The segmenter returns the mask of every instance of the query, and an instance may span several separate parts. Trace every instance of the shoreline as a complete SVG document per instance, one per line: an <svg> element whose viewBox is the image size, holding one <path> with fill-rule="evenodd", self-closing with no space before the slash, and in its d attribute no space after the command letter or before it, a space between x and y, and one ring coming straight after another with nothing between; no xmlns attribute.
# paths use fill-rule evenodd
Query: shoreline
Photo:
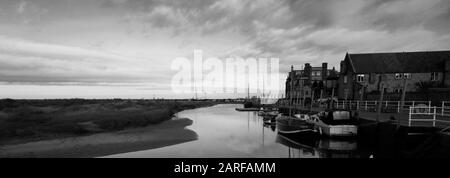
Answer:
<svg viewBox="0 0 450 178"><path fill-rule="evenodd" d="M185 128L194 122L187 118L178 118L178 113L187 110L214 106L220 103L208 102L199 102L197 103L182 103L169 110L174 114L164 119L163 117L159 122L151 122L144 125L132 125L118 129L112 129L94 130L100 127L92 122L85 124L83 129L92 129L91 132L79 134L66 134L57 132L47 137L40 137L36 138L30 137L11 139L0 144L0 158L78 158L99 157L129 152L158 148L187 142L197 140L197 134L193 131ZM108 120L117 126L117 120L122 120L120 117ZM151 114L146 117L153 117ZM142 110L144 113L149 111Z"/></svg>
<svg viewBox="0 0 450 178"><path fill-rule="evenodd" d="M148 100L108 100L106 101L100 100L22 100L16 101L0 100L0 104L5 101L10 103L1 105L0 110L0 147L10 145L32 142L86 136L102 133L106 133L135 128L140 128L158 124L171 119L178 113L185 110L217 105L217 102L189 101L176 102L170 101L165 102Z"/></svg>
<svg viewBox="0 0 450 178"><path fill-rule="evenodd" d="M197 134L193 131L185 127L194 124L192 120L185 118L168 120L161 123L139 128L132 128L119 131L95 134L91 135L49 140L24 143L15 145L7 145L0 147L0 157L5 158L85 158L106 156L116 154L143 150L159 148L176 144L179 144L197 140Z"/></svg>

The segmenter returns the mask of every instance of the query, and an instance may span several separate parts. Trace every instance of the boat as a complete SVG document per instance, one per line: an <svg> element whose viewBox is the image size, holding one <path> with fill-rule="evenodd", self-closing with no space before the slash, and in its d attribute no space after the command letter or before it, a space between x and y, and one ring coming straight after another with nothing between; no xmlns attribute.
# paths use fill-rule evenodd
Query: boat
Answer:
<svg viewBox="0 0 450 178"><path fill-rule="evenodd" d="M270 112L265 112L261 114L258 115L261 116L262 116L264 120L275 120L275 118L280 114L276 111L272 111Z"/></svg>
<svg viewBox="0 0 450 178"><path fill-rule="evenodd" d="M284 134L296 134L300 133L305 134L314 134L315 131L311 124L307 123L308 115L297 115L293 116L295 117L289 116L280 115L276 117L276 125L278 129L278 132Z"/></svg>
<svg viewBox="0 0 450 178"><path fill-rule="evenodd" d="M258 113L259 116L277 116L279 114L278 111L270 110L260 110Z"/></svg>
<svg viewBox="0 0 450 178"><path fill-rule="evenodd" d="M275 127L276 124L277 123L271 120L265 120L262 122L266 125L274 125Z"/></svg>
<svg viewBox="0 0 450 178"><path fill-rule="evenodd" d="M264 122L265 121L266 123L266 121L269 122L274 122L275 123L277 115L265 115L267 116L262 116Z"/></svg>
<svg viewBox="0 0 450 178"><path fill-rule="evenodd" d="M263 127L268 128L275 132L276 130L276 124L268 123L263 123Z"/></svg>
<svg viewBox="0 0 450 178"><path fill-rule="evenodd" d="M358 130L358 119L353 116L351 110L337 109L332 109L328 110L322 111L317 114L312 115L305 121L313 125L316 130L322 135L333 137L344 137L357 136Z"/></svg>
<svg viewBox="0 0 450 178"><path fill-rule="evenodd" d="M260 108L235 108L236 111L260 111Z"/></svg>

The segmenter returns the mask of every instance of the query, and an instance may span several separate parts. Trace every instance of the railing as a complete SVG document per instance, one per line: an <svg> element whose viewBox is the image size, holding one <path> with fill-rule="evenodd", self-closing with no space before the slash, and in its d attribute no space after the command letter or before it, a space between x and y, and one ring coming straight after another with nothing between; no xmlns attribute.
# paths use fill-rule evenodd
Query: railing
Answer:
<svg viewBox="0 0 450 178"><path fill-rule="evenodd" d="M432 122L433 126L444 124L446 126L450 126L450 101L443 101L439 104L433 106L431 101L404 101L403 106L401 101L381 101L381 106L382 112L404 113L408 113L408 125L411 126L412 122ZM334 107L341 109L347 109L363 111L372 112L376 112L378 108L379 101L363 101L345 100L341 100L334 103ZM301 109L302 107L301 103L295 100L291 101L286 100L279 103L278 107L286 107L290 108ZM311 106L311 105L302 106L308 108Z"/></svg>
<svg viewBox="0 0 450 178"><path fill-rule="evenodd" d="M409 107L418 105L421 106L427 106L431 107L431 101L405 101L402 105L401 101L381 101L381 107L382 109L386 111L395 112L399 113L404 111L408 111ZM334 104L336 108L346 109L359 110L371 111L375 112L377 110L378 106L380 103L379 101L358 101L346 100L343 100L339 101ZM450 102L448 102L448 109L450 109ZM446 114L450 115L450 111Z"/></svg>
<svg viewBox="0 0 450 178"><path fill-rule="evenodd" d="M437 107L435 106L431 107L417 106L411 106L409 109L409 113L408 126L411 126L411 123L414 121L429 121L433 122L433 127L437 126L436 125L436 117L437 113L436 111ZM412 118L415 116L420 116L420 118L418 119ZM431 115L431 119L430 117ZM428 116L428 120L427 118Z"/></svg>
<svg viewBox="0 0 450 178"><path fill-rule="evenodd" d="M400 112L408 113L410 108L410 107L414 107L427 108L427 112L432 112L433 106L431 101L403 101L403 105L401 101L381 101L381 109L385 112L393 112L402 113ZM367 101L345 100L340 100L333 103L335 108L342 109L360 110L365 111L369 111L376 112L378 108L380 101ZM298 100L291 100L293 101L285 100L281 100L277 103L279 107L284 107L299 108L306 107L308 108L312 105L308 104L302 107L302 103ZM440 104L436 105L437 109L437 114L444 116L450 116L450 101L442 101ZM318 106L316 102L312 107L326 107L326 105L319 105Z"/></svg>
<svg viewBox="0 0 450 178"><path fill-rule="evenodd" d="M440 116L450 116L450 102L448 101L442 101L441 110L440 114L442 115Z"/></svg>
<svg viewBox="0 0 450 178"><path fill-rule="evenodd" d="M436 123L450 124L450 120L444 120L450 116L445 113L450 113L450 107L445 107L445 102L444 102L442 103L443 107L431 106L411 106L409 109L408 122L408 126L411 126L413 122L417 121L422 122L431 122L433 123L433 127L436 127ZM418 116L420 118L414 118Z"/></svg>

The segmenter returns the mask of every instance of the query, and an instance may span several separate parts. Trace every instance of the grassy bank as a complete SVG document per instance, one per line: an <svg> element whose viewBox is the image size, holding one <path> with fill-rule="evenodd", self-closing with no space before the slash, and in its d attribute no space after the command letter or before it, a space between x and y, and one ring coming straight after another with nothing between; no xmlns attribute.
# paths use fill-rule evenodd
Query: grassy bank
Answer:
<svg viewBox="0 0 450 178"><path fill-rule="evenodd" d="M214 105L216 103L209 101L177 101L145 100L124 100L120 99L106 100L62 99L64 100L15 100L5 99L0 101L0 145L20 143L31 141L87 135L95 133L114 131L121 130L126 128L141 127L162 122L172 118L173 114L183 110Z"/></svg>

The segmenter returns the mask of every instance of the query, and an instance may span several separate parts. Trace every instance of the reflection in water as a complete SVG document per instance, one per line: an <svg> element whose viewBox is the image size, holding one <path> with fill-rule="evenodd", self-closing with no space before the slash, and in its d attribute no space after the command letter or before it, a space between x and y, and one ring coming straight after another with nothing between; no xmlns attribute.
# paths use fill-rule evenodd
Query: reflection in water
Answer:
<svg viewBox="0 0 450 178"><path fill-rule="evenodd" d="M262 117L258 116L256 112L239 112L235 111L235 107L243 107L239 105L216 105L216 106L183 111L178 113L178 117L185 118L189 118L195 122L187 128L196 132L198 136L198 140L181 144L155 149L127 153L116 155L110 157L209 157L268 157L283 158L287 157L302 158L329 157L348 157L355 156L354 150L348 151L339 150L340 147L347 149L352 149L353 143L344 143L332 142L325 140L301 140L284 137L280 137L277 133L276 125L270 124L264 124Z"/></svg>
<svg viewBox="0 0 450 178"><path fill-rule="evenodd" d="M299 155L309 154L312 156L323 158L342 158L361 157L357 153L357 144L356 140L328 139L330 138L309 138L303 137L303 138L288 136L283 135L279 134L276 141L279 143L284 145L290 148L298 150L304 153Z"/></svg>

